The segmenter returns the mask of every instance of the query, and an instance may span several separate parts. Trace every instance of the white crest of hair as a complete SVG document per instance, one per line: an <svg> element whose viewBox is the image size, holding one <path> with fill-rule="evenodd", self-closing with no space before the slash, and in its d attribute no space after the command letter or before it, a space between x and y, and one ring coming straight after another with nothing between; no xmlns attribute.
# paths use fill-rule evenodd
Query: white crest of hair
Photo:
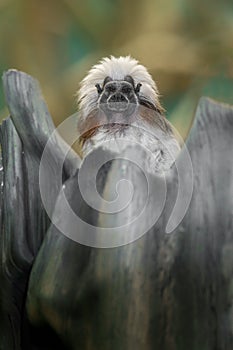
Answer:
<svg viewBox="0 0 233 350"><path fill-rule="evenodd" d="M112 56L109 58L107 57L102 59L99 63L93 66L81 83L81 86L77 94L77 98L81 115L81 118L85 118L92 110L96 106L96 102L98 98L98 94L95 85L98 84L102 85L104 80L108 76L115 80L124 80L125 76L131 75L135 83L135 87L138 83L142 84L140 91L140 95L145 96L155 105L158 101L158 92L156 84L147 70L143 65L139 64L137 60L134 59L129 56L124 57L120 56L119 58Z"/></svg>

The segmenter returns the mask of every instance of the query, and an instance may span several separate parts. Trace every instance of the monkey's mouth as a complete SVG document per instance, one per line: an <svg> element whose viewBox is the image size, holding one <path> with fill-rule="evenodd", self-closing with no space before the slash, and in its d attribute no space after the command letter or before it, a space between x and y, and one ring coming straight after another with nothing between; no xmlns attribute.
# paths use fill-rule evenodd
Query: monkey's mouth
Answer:
<svg viewBox="0 0 233 350"><path fill-rule="evenodd" d="M136 103L131 103L126 99L121 101L117 102L110 100L109 100L105 103L103 103L99 104L99 108L103 111L108 121L117 120L115 121L123 120L121 121L129 120L130 117L134 115L135 111L136 111L137 105Z"/></svg>
<svg viewBox="0 0 233 350"><path fill-rule="evenodd" d="M123 112L127 110L129 107L129 102L128 98L127 98L122 94L114 94L116 95L112 95L107 101L107 108L111 111L119 112Z"/></svg>
<svg viewBox="0 0 233 350"><path fill-rule="evenodd" d="M111 95L107 100L107 106L110 111L122 112L127 110L129 106L129 100L125 95L120 93L118 93Z"/></svg>

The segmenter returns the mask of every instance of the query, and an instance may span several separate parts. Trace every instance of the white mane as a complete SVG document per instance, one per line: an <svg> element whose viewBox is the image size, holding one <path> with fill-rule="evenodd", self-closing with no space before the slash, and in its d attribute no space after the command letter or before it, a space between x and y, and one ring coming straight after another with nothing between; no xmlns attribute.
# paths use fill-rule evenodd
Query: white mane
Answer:
<svg viewBox="0 0 233 350"><path fill-rule="evenodd" d="M123 80L126 75L130 75L134 80L136 86L138 82L142 84L140 91L140 95L147 97L153 104L158 104L158 91L155 83L145 67L129 56L123 57L122 56L118 58L112 56L109 58L105 58L101 60L99 64L94 65L88 73L86 77L82 80L80 89L77 94L78 103L82 118L85 118L96 105L98 94L95 85L99 83L101 87L102 86L104 79L108 76L115 80Z"/></svg>

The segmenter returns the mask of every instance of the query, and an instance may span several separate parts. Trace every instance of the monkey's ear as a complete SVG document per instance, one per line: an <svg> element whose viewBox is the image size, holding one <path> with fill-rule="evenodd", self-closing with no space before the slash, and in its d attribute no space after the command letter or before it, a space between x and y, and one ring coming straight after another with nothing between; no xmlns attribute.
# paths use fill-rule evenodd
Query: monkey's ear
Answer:
<svg viewBox="0 0 233 350"><path fill-rule="evenodd" d="M138 83L135 89L135 93L138 94L140 91L140 89L142 85L141 83Z"/></svg>
<svg viewBox="0 0 233 350"><path fill-rule="evenodd" d="M100 94L104 91L103 90L100 86L101 85L97 84L95 86L99 95Z"/></svg>

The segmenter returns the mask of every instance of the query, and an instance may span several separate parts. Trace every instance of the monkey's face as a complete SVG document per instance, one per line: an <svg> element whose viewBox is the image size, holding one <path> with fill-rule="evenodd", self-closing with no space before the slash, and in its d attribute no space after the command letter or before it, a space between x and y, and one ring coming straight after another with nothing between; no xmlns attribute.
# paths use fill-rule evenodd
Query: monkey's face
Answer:
<svg viewBox="0 0 233 350"><path fill-rule="evenodd" d="M139 104L139 94L141 85L139 82L135 88L134 81L132 77L128 75L122 80L113 80L111 77L107 76L104 80L102 87L98 84L96 84L98 95L98 107L105 112L108 119L112 119L114 113L121 113L126 118L133 114Z"/></svg>

